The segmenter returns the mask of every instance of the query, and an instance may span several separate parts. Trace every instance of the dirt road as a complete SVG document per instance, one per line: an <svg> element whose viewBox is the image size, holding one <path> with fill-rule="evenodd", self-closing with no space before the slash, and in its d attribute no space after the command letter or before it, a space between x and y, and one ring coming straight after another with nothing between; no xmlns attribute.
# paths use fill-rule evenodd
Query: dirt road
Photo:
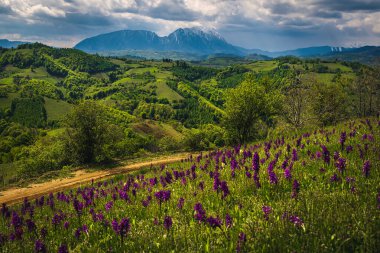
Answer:
<svg viewBox="0 0 380 253"><path fill-rule="evenodd" d="M11 188L0 192L0 203L13 204L20 202L26 197L31 199L54 192L56 192L90 182L93 178L95 180L140 169L140 168L147 167L151 165L157 165L173 163L189 157L190 153L182 153L164 157L160 157L153 160L143 162L133 163L129 165L114 168L105 170L88 172L84 170L79 170L75 171L73 177L67 178L55 179L44 183L32 184L24 188Z"/></svg>

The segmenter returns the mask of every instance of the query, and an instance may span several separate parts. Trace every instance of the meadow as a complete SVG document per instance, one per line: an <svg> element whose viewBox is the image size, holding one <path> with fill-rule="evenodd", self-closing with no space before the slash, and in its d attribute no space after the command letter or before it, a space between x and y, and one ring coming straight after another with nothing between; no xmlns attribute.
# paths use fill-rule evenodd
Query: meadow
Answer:
<svg viewBox="0 0 380 253"><path fill-rule="evenodd" d="M314 129L304 133L284 132L263 141L244 146L226 147L192 156L179 163L147 168L140 171L85 185L67 191L55 193L35 199L25 199L23 203L15 206L3 205L1 209L0 246L2 252L224 252L376 252L380 246L380 120L374 117L348 121L333 127Z"/></svg>

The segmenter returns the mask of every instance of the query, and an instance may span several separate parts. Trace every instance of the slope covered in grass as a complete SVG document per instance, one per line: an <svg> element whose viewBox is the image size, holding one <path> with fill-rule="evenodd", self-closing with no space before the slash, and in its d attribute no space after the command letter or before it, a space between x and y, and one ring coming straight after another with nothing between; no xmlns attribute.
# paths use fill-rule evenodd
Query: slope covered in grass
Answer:
<svg viewBox="0 0 380 253"><path fill-rule="evenodd" d="M243 147L225 148L191 157L180 163L146 169L132 174L116 176L112 179L94 183L90 185L33 200L25 200L21 206L2 207L3 219L0 228L2 248L5 252L32 251L38 246L53 252L66 249L83 252L104 251L127 252L282 252L376 252L380 244L380 194L379 190L380 180L379 142L380 124L379 119L373 119L351 121L333 128L317 129L301 134L285 133L277 138Z"/></svg>

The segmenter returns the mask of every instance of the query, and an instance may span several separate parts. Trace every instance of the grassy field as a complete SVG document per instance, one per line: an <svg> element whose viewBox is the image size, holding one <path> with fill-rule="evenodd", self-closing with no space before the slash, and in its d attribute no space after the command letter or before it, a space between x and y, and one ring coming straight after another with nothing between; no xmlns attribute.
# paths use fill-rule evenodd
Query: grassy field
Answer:
<svg viewBox="0 0 380 253"><path fill-rule="evenodd" d="M107 252L111 250L118 252L376 252L380 244L380 191L380 158L371 151L380 149L378 119L350 121L334 127L296 134L287 133L288 137L269 140L243 147L228 147L190 157L178 163L164 166L155 166L125 175L119 175L109 180L101 181L34 200L27 200L21 205L3 208L5 216L0 224L0 233L6 238L19 238L15 240L5 239L2 246L3 252L31 252L37 246L53 252L68 250L75 252Z"/></svg>
<svg viewBox="0 0 380 253"><path fill-rule="evenodd" d="M44 98L45 102L45 106L47 114L48 120L61 120L73 107L73 105L68 103L64 101L56 100L48 98Z"/></svg>
<svg viewBox="0 0 380 253"><path fill-rule="evenodd" d="M184 99L183 98L183 97L173 90L163 81L159 81L154 84L157 86L156 92L158 98L167 98L169 101L178 100L176 101Z"/></svg>
<svg viewBox="0 0 380 253"><path fill-rule="evenodd" d="M0 186L1 188L5 186L13 183L17 181L18 180L17 175L18 177L18 172L14 163L8 163L4 164L0 164Z"/></svg>
<svg viewBox="0 0 380 253"><path fill-rule="evenodd" d="M256 61L258 62L254 62L249 64L244 65L248 68L253 71L259 72L262 71L269 71L274 69L278 66L278 62L276 61Z"/></svg>
<svg viewBox="0 0 380 253"><path fill-rule="evenodd" d="M144 135L150 135L155 137L156 138L160 139L164 137L167 137L172 138L177 141L182 140L180 139L184 136L182 134L173 128L170 124L148 120L146 120L146 121L134 123L132 124L132 128L137 132Z"/></svg>
<svg viewBox="0 0 380 253"><path fill-rule="evenodd" d="M14 99L20 96L19 95L18 93L8 93L7 96L8 94L7 98L0 98L0 109L10 108L13 98Z"/></svg>

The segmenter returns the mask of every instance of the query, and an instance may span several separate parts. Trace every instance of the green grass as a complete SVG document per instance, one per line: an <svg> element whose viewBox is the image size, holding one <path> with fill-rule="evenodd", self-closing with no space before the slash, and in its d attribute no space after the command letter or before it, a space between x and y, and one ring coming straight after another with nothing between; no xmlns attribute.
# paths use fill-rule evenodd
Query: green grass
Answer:
<svg viewBox="0 0 380 253"><path fill-rule="evenodd" d="M254 71L258 72L265 71L270 71L274 69L278 66L278 62L276 61L259 61L244 65L245 66L251 70Z"/></svg>
<svg viewBox="0 0 380 253"><path fill-rule="evenodd" d="M44 80L52 83L56 83L58 81L63 80L63 78L56 77L49 74L44 67L35 68L32 72L32 68L21 69L11 65L7 65L4 70L13 74L8 78L0 79L0 83L7 84L13 84L13 76L19 75L20 76L25 77L29 76L30 78L35 79Z"/></svg>
<svg viewBox="0 0 380 253"><path fill-rule="evenodd" d="M10 108L12 101L14 98L18 98L19 96L19 94L17 93L7 93L8 97L6 98L0 98L0 107L1 109Z"/></svg>
<svg viewBox="0 0 380 253"><path fill-rule="evenodd" d="M186 93L192 96L193 97L198 98L198 101L206 106L222 115L226 113L221 109L202 96L195 90L188 85L182 82L181 81L178 85L178 88L181 92Z"/></svg>
<svg viewBox="0 0 380 253"><path fill-rule="evenodd" d="M323 63L321 64L327 66L330 70L335 71L338 69L339 69L343 72L352 72L352 69L350 67L342 65L341 63Z"/></svg>
<svg viewBox="0 0 380 253"><path fill-rule="evenodd" d="M154 84L157 86L156 92L158 98L166 98L170 101L177 100L182 100L183 98L183 97L169 87L165 82L161 81L158 82Z"/></svg>
<svg viewBox="0 0 380 253"><path fill-rule="evenodd" d="M303 134L285 133L288 138L264 141L236 149L229 147L216 151L206 152L173 164L150 166L134 172L78 187L53 196L55 204L46 205L47 194L43 205L35 207L32 219L37 227L28 232L25 220L30 218L28 209L23 224L16 223L16 215L4 218L0 224L0 232L7 237L21 226L24 232L22 239L13 241L7 240L2 247L3 252L33 252L37 237L46 247L48 252L56 252L63 243L72 252L108 252L111 247L114 252L317 252L377 252L380 244L379 188L380 182L380 161L377 153L369 152L380 148L379 139L363 140L361 132L378 137L380 128L374 125L379 120L371 118L373 128L359 120L324 129L316 129ZM343 147L352 146L353 151L341 150L340 137L343 130L348 134ZM129 223L121 236L117 224L125 217ZM340 153L337 161L345 160L344 169L340 171L334 160L334 152ZM331 161L327 162L321 154L321 145L326 145ZM365 161L371 161L369 175L364 174L362 169ZM22 204L10 208L21 216ZM48 231L46 237L40 236L42 227ZM368 151L359 156L364 145L368 145ZM287 168L292 178L285 176L283 167ZM360 129L360 134L350 135L355 129ZM164 193L165 198L159 199L158 193ZM260 164L254 170L252 164ZM30 199L30 206L36 202ZM182 197L183 205L178 205ZM252 158L257 155L257 162ZM257 176L254 180L253 173Z"/></svg>
<svg viewBox="0 0 380 253"><path fill-rule="evenodd" d="M126 72L127 75L136 74L145 74L143 73L149 72L153 75L155 74L153 73L158 71L158 68L154 67L144 67L142 68L135 68L131 69Z"/></svg>
<svg viewBox="0 0 380 253"><path fill-rule="evenodd" d="M73 108L73 105L68 103L64 101L56 100L48 98L44 98L45 102L45 108L47 112L48 121L49 120L59 120L63 119L66 114Z"/></svg>
<svg viewBox="0 0 380 253"><path fill-rule="evenodd" d="M160 139L164 137L168 137L173 138L173 139L178 141L182 139L183 135L179 132L176 130L169 124L161 122L158 122L150 120L145 120L145 121L134 123L132 124L132 128L137 132L143 135L148 136L148 135L153 136L158 139Z"/></svg>
<svg viewBox="0 0 380 253"><path fill-rule="evenodd" d="M15 164L11 163L6 163L8 164L0 164L0 188L6 187L5 186L13 183L16 182L18 173L18 171Z"/></svg>
<svg viewBox="0 0 380 253"><path fill-rule="evenodd" d="M0 85L12 85L13 83L13 77L6 77L8 78L4 78L0 79Z"/></svg>

